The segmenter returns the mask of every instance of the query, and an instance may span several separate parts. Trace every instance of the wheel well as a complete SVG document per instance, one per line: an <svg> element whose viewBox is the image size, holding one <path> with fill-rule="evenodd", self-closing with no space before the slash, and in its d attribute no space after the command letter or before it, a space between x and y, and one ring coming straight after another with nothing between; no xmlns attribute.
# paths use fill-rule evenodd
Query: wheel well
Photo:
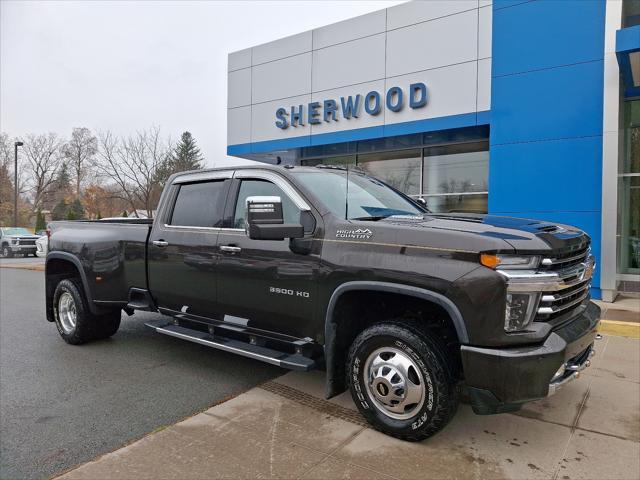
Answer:
<svg viewBox="0 0 640 480"><path fill-rule="evenodd" d="M392 319L402 318L418 320L426 332L442 341L453 363L453 369L456 377L460 378L462 374L462 367L460 351L460 342L452 318L444 308L432 301L404 294L380 291L352 290L341 295L336 303L331 320L335 325L335 341L332 358L333 374L332 383L335 394L346 389L345 374L345 368L349 348L359 333L371 325Z"/></svg>
<svg viewBox="0 0 640 480"><path fill-rule="evenodd" d="M77 267L74 263L67 260L54 258L47 261L46 266L46 277L45 281L46 299L46 312L48 321L54 321L52 300L56 288L60 281L69 278L76 278L81 279L80 273Z"/></svg>

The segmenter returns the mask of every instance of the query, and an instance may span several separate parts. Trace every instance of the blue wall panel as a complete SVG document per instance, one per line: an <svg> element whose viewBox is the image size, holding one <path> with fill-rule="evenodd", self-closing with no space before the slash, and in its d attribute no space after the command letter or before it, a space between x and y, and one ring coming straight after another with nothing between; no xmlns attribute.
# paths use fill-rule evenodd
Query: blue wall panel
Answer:
<svg viewBox="0 0 640 480"><path fill-rule="evenodd" d="M490 138L489 213L548 220L576 226L586 231L592 238L594 255L599 263L601 228L602 127L603 118L605 1L601 0L587 1L534 1L509 5L496 1L493 6L493 38L491 127ZM600 276L596 270L593 293L599 299Z"/></svg>
<svg viewBox="0 0 640 480"><path fill-rule="evenodd" d="M602 92L604 87L603 59L591 62L572 65L514 75L496 77L492 78L492 143L498 144L584 136L602 135L603 122L602 118L603 106Z"/></svg>
<svg viewBox="0 0 640 480"><path fill-rule="evenodd" d="M602 136L588 137L528 143L525 147L521 144L498 145L491 148L489 180L490 185L489 208L491 212L504 212L509 214L531 211L551 213L558 210L600 212L601 206Z"/></svg>
<svg viewBox="0 0 640 480"><path fill-rule="evenodd" d="M493 75L503 75L589 61L603 58L605 1L600 0L538 0L500 9L501 3L494 4L493 24L500 27L493 30Z"/></svg>

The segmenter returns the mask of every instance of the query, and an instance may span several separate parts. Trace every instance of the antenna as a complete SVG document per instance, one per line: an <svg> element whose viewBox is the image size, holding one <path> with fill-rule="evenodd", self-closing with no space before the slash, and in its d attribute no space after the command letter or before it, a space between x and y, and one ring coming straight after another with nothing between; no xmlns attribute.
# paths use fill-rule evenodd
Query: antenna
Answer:
<svg viewBox="0 0 640 480"><path fill-rule="evenodd" d="M348 204L349 184L349 166L347 163L346 174L346 184L345 205L345 220L348 220Z"/></svg>

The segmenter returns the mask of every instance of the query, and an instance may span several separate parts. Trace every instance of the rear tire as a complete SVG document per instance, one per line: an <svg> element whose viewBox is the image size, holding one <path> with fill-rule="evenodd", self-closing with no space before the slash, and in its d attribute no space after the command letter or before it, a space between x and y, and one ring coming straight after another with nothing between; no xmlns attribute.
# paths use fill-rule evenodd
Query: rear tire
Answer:
<svg viewBox="0 0 640 480"><path fill-rule="evenodd" d="M54 320L59 333L68 344L79 345L94 340L110 337L117 332L120 324L120 309L104 315L94 315L89 310L82 286L78 279L65 279L58 284L54 293L53 300Z"/></svg>
<svg viewBox="0 0 640 480"><path fill-rule="evenodd" d="M446 348L434 336L427 333L418 322L401 319L397 319L371 326L360 333L351 346L347 362L347 378L353 399L361 414L377 429L386 434L408 441L420 441L433 435L446 426L456 412L458 401L458 394L452 361L446 352Z"/></svg>

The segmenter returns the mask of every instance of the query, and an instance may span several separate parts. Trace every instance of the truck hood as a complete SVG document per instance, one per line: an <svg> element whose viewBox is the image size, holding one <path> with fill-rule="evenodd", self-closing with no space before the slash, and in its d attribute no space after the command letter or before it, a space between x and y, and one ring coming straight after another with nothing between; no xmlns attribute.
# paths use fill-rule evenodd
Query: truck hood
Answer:
<svg viewBox="0 0 640 480"><path fill-rule="evenodd" d="M584 248L589 244L590 240L587 234L575 227L546 221L529 219L477 214L428 214L423 217L396 216L388 218L375 223L396 227L401 229L405 228L453 232L458 232L472 243L477 243L478 250L487 249L488 244L493 244L495 249L501 249L497 246L504 241L506 249L511 247L519 253L560 252L567 252ZM474 249L474 245L469 245L470 249ZM495 242L488 242L491 238Z"/></svg>
<svg viewBox="0 0 640 480"><path fill-rule="evenodd" d="M3 235L2 238L5 239L9 239L13 240L17 239L24 240L36 240L41 237L34 235Z"/></svg>

